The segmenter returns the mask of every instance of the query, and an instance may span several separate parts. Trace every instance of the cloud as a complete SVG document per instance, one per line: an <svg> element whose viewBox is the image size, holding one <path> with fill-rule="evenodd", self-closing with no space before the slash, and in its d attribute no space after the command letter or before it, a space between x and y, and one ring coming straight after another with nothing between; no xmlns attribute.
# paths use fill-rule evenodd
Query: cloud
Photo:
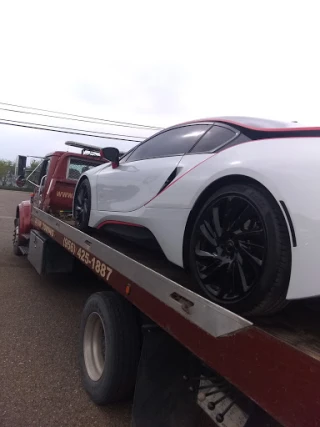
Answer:
<svg viewBox="0 0 320 427"><path fill-rule="evenodd" d="M287 120L296 120L310 124L320 124L318 109L320 87L318 83L320 68L317 55L319 38L317 5L313 2L293 3L288 1L257 3L252 0L208 1L191 2L179 0L174 2L165 0L160 3L144 1L63 1L59 0L50 4L32 0L8 2L3 5L0 20L0 36L2 41L0 77L0 101L32 106L108 119L163 126L194 118L224 115L246 115ZM0 157L14 158L18 150L44 154L59 147L69 136L0 126ZM37 122L109 132L148 136L151 132L66 121L41 119L36 117ZM0 118L27 119L21 115L0 111ZM87 142L105 144L105 140L85 139Z"/></svg>

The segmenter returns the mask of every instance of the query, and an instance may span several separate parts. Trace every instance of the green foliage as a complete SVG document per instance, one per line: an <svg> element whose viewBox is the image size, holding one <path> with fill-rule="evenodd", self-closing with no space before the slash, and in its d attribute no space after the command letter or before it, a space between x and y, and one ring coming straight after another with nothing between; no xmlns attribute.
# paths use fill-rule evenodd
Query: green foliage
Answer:
<svg viewBox="0 0 320 427"><path fill-rule="evenodd" d="M4 159L0 159L0 188L5 188L9 187L11 188L16 187L15 182L16 177L15 176L15 162L8 160ZM31 160L30 164L27 168L27 173L29 174L30 173L39 165L40 161L36 160ZM31 186L27 184L26 183L26 188L23 190L30 191Z"/></svg>
<svg viewBox="0 0 320 427"><path fill-rule="evenodd" d="M14 175L15 163L9 160L1 159L0 160L0 185L5 186L6 186L9 181L10 185L13 179L14 179Z"/></svg>
<svg viewBox="0 0 320 427"><path fill-rule="evenodd" d="M30 173L32 171L39 165L40 161L34 160L35 159L31 160L30 165L28 168L29 171L30 169Z"/></svg>

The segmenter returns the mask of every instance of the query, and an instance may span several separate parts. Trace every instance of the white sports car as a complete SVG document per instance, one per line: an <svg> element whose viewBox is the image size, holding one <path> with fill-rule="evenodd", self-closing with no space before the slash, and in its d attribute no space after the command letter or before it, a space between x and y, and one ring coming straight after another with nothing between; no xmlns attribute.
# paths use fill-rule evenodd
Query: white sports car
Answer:
<svg viewBox="0 0 320 427"><path fill-rule="evenodd" d="M152 239L158 243L168 260L190 271L194 277L200 292L215 302L238 313L254 315L269 314L281 310L288 300L319 296L320 290L318 263L320 251L320 128L301 128L295 123L285 123L253 118L233 117L193 121L168 128L147 139L120 158L117 148L103 148L104 157L112 162L87 171L81 177L76 188L73 211L77 227L83 231L89 227L108 230L133 239Z"/></svg>

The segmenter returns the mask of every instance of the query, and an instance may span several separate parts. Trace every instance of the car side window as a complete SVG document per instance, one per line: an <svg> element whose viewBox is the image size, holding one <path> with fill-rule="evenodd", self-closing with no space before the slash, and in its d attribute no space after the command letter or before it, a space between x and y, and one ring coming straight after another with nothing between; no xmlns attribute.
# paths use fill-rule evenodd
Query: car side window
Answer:
<svg viewBox="0 0 320 427"><path fill-rule="evenodd" d="M130 162L145 159L161 157L167 157L179 155L183 155L189 151L197 141L207 130L212 125L208 124L199 124L195 125L192 125L171 129L153 137L143 143L135 149L126 161Z"/></svg>
<svg viewBox="0 0 320 427"><path fill-rule="evenodd" d="M232 130L232 129L220 126L214 125L200 140L193 148L191 151L192 154L198 153L202 153L211 152L215 150L221 146L230 141L237 135L236 131Z"/></svg>

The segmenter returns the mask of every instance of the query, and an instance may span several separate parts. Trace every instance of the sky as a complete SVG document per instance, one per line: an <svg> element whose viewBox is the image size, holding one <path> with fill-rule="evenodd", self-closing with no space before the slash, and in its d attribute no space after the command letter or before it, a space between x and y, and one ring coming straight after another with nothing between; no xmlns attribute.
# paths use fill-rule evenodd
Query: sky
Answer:
<svg viewBox="0 0 320 427"><path fill-rule="evenodd" d="M0 102L15 104L107 119L164 127L195 118L240 115L292 121L297 120L300 124L320 125L319 95L320 59L320 31L317 0L274 1L234 0L163 1L122 0L60 1L53 2L14 0L2 3L0 18L0 37L2 41L0 53ZM115 146L124 151L132 147L135 143L77 136L0 125L0 158L15 159L18 154L40 156L62 148L66 139L102 146ZM3 111L0 104L0 118L76 128L88 131L112 132L145 138L156 131L134 129L48 118Z"/></svg>

